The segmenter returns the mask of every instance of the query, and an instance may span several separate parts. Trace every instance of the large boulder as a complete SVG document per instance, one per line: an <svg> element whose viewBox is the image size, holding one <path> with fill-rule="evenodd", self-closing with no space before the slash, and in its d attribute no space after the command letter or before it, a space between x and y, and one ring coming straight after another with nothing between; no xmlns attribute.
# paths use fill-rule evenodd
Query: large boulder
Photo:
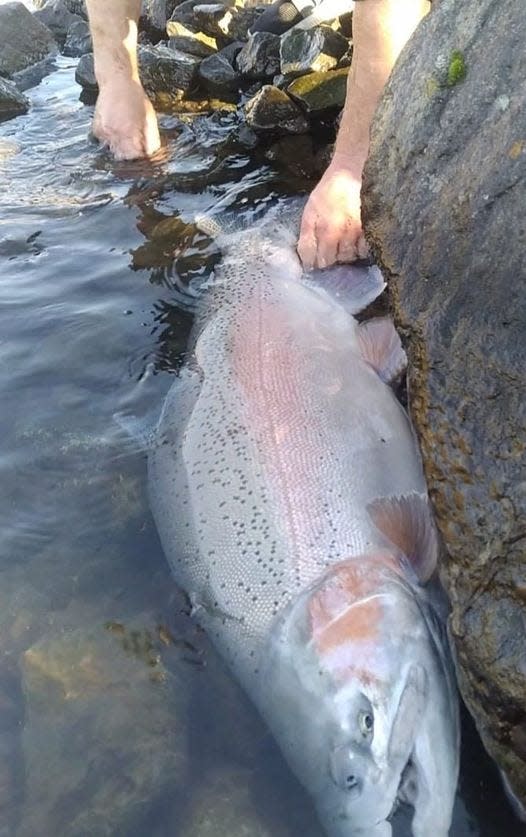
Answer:
<svg viewBox="0 0 526 837"><path fill-rule="evenodd" d="M486 746L506 774L515 794L526 804L526 591L525 416L526 367L523 350L526 325L525 265L526 261L526 52L526 18L523 0L441 0L411 39L390 80L373 127L371 153L364 177L363 206L365 229L376 256L389 279L394 313L409 350L409 402L422 447L429 487L448 554L441 573L451 600L450 634L456 655L460 688Z"/></svg>
<svg viewBox="0 0 526 837"><path fill-rule="evenodd" d="M11 76L44 59L57 51L57 46L52 34L47 27L35 18L21 2L11 2L0 6L0 76Z"/></svg>

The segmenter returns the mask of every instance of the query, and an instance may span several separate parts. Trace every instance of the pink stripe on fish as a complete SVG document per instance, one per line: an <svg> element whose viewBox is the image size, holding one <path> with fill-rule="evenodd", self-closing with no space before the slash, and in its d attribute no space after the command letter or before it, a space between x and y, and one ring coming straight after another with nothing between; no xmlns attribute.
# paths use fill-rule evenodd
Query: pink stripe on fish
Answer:
<svg viewBox="0 0 526 837"><path fill-rule="evenodd" d="M254 432L260 459L281 512L280 517L288 543L291 560L295 562L298 583L303 587L319 575L319 566L325 566L328 556L322 554L317 542L326 523L321 500L316 489L332 466L320 447L316 426L317 420L299 383L303 379L308 379L308 373L295 374L299 364L306 361L294 340L295 332L288 322L289 315L284 305L274 305L260 294L248 300L242 321L236 320L237 327L232 335L233 367L236 378L243 389L248 410L248 420Z"/></svg>

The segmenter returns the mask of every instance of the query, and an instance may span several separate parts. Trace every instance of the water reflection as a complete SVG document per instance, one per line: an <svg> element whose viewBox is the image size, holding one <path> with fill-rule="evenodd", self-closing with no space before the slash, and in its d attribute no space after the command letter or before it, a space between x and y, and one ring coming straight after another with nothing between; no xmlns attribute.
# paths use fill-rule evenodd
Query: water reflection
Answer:
<svg viewBox="0 0 526 837"><path fill-rule="evenodd" d="M252 150L235 136L233 113L164 119L167 159L151 164L115 164L87 140L91 111L79 102L72 61L60 59L57 70L29 93L33 105L30 114L0 125L0 172L2 179L0 237L0 644L0 834L11 837L105 835L168 837L242 837L322 837L309 801L294 781L258 717L190 617L185 596L173 585L152 523L145 491L144 453L124 438L112 415L126 404L141 416L159 404L183 358L191 328L198 289L217 261L218 252L191 220L224 198L241 215L275 195L307 191L319 161L309 139L301 161L287 167L279 151ZM473 734L468 731L453 835L519 835L496 779ZM397 834L408 834L407 811L399 812Z"/></svg>

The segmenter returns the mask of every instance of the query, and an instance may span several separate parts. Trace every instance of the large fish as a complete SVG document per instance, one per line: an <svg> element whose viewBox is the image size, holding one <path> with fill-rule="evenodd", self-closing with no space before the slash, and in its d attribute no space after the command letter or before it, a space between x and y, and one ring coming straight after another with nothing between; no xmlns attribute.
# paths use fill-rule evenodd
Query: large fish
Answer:
<svg viewBox="0 0 526 837"><path fill-rule="evenodd" d="M418 449L406 414L387 383L403 371L405 355L389 318L374 319L359 325L353 316L379 294L384 285L377 269L336 268L305 277L294 249L301 205L280 205L251 229L216 231L224 257L208 292L192 356L166 397L149 460L149 487L152 508L165 551L178 581L190 594L197 617L265 717L293 771L314 797L321 821L330 837L392 834L389 819L400 800L414 805L414 837L444 837L448 834L458 774L457 698L442 620L432 587L423 585L435 572L438 549Z"/></svg>

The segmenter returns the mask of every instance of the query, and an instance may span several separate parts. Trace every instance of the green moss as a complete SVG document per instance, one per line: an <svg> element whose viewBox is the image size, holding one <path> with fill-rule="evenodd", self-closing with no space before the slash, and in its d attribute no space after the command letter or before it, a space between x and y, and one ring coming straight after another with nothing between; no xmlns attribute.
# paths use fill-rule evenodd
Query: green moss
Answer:
<svg viewBox="0 0 526 837"><path fill-rule="evenodd" d="M454 50L451 54L448 67L446 84L451 88L466 78L467 69L463 54L459 50Z"/></svg>

